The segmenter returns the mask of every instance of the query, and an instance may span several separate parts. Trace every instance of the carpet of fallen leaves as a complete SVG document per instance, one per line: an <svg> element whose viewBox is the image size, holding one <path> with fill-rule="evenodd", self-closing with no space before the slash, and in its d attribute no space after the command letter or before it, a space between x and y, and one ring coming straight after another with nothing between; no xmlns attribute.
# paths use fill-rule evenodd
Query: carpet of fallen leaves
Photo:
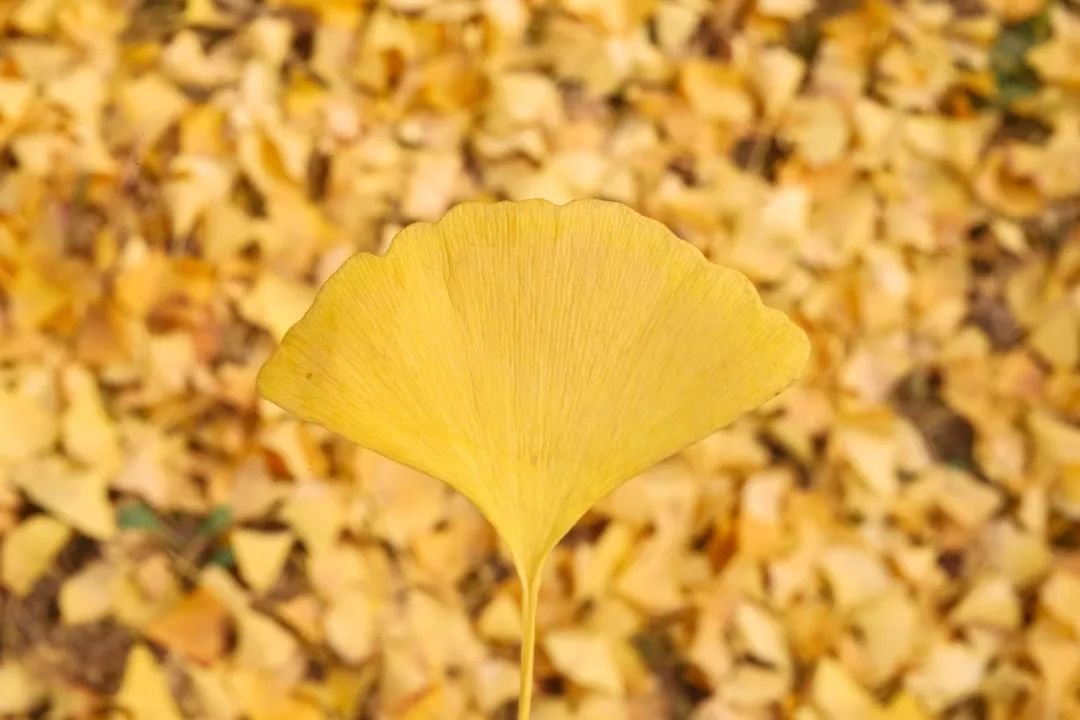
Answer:
<svg viewBox="0 0 1080 720"><path fill-rule="evenodd" d="M788 312L811 334L815 354L803 380L767 407L623 487L581 522L550 561L540 609L537 720L795 718L799 720L1048 719L1080 717L1080 8L1041 0L558 0L145 0L5 0L0 14L0 717L22 718L471 720L513 717L517 684L518 586L490 528L466 501L435 482L286 416L254 395L253 374L326 277L355 250L381 250L398 229L465 199L606 197L630 204L756 281L767 302Z"/></svg>

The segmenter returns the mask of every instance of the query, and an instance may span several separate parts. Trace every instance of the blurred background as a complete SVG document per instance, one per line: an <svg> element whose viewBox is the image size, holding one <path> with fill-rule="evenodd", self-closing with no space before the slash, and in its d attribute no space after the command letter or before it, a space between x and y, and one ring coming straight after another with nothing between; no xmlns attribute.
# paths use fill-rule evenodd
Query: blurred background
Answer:
<svg viewBox="0 0 1080 720"><path fill-rule="evenodd" d="M799 384L766 407L623 487L586 517L549 560L541 605L535 720L756 719L1054 719L1080 716L1080 5L1036 0L381 0L3 0L0 4L0 718L481 720L515 717L519 590L506 555L475 508L437 482L356 448L255 398L254 373L327 276L354 251L382 251L397 230L467 199L603 197L623 202L664 223L716 261L737 267L811 335L815 355Z"/></svg>

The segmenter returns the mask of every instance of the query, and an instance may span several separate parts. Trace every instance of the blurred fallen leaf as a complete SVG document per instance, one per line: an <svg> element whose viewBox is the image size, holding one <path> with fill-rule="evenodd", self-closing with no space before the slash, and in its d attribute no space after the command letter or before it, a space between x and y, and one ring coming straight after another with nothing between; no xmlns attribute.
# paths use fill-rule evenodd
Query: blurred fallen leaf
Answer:
<svg viewBox="0 0 1080 720"><path fill-rule="evenodd" d="M26 595L40 578L48 571L55 557L71 537L72 531L68 526L46 515L39 514L28 518L3 536L1 566L3 583L17 596Z"/></svg>

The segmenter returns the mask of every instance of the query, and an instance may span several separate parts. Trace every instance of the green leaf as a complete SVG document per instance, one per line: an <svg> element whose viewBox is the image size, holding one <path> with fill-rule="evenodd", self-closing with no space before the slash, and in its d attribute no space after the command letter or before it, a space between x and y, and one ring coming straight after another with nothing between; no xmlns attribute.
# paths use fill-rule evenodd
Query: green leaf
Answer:
<svg viewBox="0 0 1080 720"><path fill-rule="evenodd" d="M220 505L213 508L200 525L197 532L201 536L215 536L219 535L229 528L233 522L233 515L230 505Z"/></svg>
<svg viewBox="0 0 1080 720"><path fill-rule="evenodd" d="M1004 26L990 52L990 60L997 87L997 103L1006 106L1019 99L1029 96L1038 90L1040 82L1036 72L1026 63L1026 55L1030 49L1046 40L1050 34L1048 8L1044 7L1042 12L1023 21Z"/></svg>
<svg viewBox="0 0 1080 720"><path fill-rule="evenodd" d="M160 532L164 527L152 508L143 503L135 503L120 508L117 514L117 525L123 529L139 529Z"/></svg>
<svg viewBox="0 0 1080 720"><path fill-rule="evenodd" d="M236 560L234 552L231 547L226 546L216 549L208 559L208 564L218 565L227 568L233 568L236 564Z"/></svg>

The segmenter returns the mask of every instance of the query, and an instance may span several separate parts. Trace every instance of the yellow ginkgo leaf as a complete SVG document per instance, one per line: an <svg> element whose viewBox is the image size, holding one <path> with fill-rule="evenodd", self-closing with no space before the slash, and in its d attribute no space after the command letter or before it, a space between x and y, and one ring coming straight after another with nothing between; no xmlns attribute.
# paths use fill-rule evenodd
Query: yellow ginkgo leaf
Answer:
<svg viewBox="0 0 1080 720"><path fill-rule="evenodd" d="M512 203L462 204L434 224L416 223L398 234L384 257L361 253L346 262L321 290L309 312L289 331L258 377L260 393L287 410L332 429L363 446L449 483L472 500L504 537L525 586L525 645L531 647L536 588L543 559L591 505L629 478L773 397L793 381L809 354L807 337L781 313L764 307L750 281L736 271L713 264L661 225L615 203L585 199L562 206L534 200Z"/></svg>

